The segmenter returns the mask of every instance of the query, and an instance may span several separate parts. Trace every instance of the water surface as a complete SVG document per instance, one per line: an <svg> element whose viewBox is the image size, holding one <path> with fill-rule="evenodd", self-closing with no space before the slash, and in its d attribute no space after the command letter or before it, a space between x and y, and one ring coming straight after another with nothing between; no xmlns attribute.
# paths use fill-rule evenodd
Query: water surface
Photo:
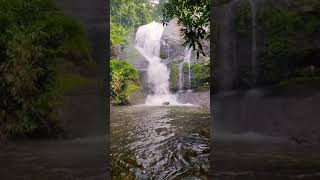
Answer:
<svg viewBox="0 0 320 180"><path fill-rule="evenodd" d="M113 179L207 179L209 168L209 143L210 139L209 122L209 113L207 109L199 107L191 106L128 106L124 107L111 107L111 130L110 139L111 143L112 175Z"/></svg>

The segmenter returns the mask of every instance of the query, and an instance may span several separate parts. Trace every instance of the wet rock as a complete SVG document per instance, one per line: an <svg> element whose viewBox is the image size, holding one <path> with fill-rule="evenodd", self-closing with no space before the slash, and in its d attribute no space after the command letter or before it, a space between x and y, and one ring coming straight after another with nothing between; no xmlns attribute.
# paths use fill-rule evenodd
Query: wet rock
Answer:
<svg viewBox="0 0 320 180"><path fill-rule="evenodd" d="M112 56L118 58L119 58L119 57L121 53L122 48L121 45L117 44L113 45L111 49L112 49Z"/></svg>
<svg viewBox="0 0 320 180"><path fill-rule="evenodd" d="M165 59L169 57L174 57L178 55L178 53L182 51L184 47L183 46L184 41L183 38L180 33L180 28L178 24L176 19L172 20L164 27L164 29L163 34L161 40L160 57L163 59Z"/></svg>
<svg viewBox="0 0 320 180"><path fill-rule="evenodd" d="M161 104L163 105L170 105L170 102L165 102L163 103Z"/></svg>

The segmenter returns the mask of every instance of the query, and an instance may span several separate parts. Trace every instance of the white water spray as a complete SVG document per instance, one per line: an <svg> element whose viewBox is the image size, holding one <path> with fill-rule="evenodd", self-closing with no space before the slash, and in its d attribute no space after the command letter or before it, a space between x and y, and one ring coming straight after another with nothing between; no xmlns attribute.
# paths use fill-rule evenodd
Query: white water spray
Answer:
<svg viewBox="0 0 320 180"><path fill-rule="evenodd" d="M179 65L179 88L180 90L184 89L185 86L184 85L185 80L184 79L184 75L183 68L185 63L189 64L188 65L188 83L186 87L188 88L186 89L191 89L191 61L190 63L192 53L192 49L190 48L185 48L184 53L184 58L183 63L182 61Z"/></svg>
<svg viewBox="0 0 320 180"><path fill-rule="evenodd" d="M166 65L161 62L160 53L160 42L163 32L164 26L160 23L153 22L139 27L137 32L135 42L136 40L136 47L139 52L149 61L149 65L147 71L148 83L150 87L151 93L147 96L145 104L150 105L155 105L172 104L170 105L178 104L176 96L171 94L169 88L169 71Z"/></svg>

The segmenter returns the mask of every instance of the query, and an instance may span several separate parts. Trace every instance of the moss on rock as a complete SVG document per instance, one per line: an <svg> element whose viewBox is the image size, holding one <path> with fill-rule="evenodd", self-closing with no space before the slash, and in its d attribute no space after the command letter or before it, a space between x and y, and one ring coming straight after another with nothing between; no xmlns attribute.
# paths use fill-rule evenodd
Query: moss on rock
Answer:
<svg viewBox="0 0 320 180"><path fill-rule="evenodd" d="M191 88L194 89L198 88L199 87L204 85L208 85L210 81L210 65L208 64L191 64L191 68L190 66L191 72ZM188 64L186 64L183 69L184 69L184 71L188 72Z"/></svg>
<svg viewBox="0 0 320 180"><path fill-rule="evenodd" d="M178 64L176 63L172 63L172 65L171 63L169 67L170 71L169 84L171 90L175 91L179 89L178 84L179 79L179 75Z"/></svg>

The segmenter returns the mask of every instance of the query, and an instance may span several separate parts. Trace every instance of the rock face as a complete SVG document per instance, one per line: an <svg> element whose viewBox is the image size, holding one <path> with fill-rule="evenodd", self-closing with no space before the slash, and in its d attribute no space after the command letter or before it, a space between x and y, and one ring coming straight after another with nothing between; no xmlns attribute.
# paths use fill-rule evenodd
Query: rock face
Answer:
<svg viewBox="0 0 320 180"><path fill-rule="evenodd" d="M186 47L183 46L185 41L182 36L180 31L180 27L177 23L177 19L173 19L164 27L164 31L161 39L161 43L160 56L170 69L170 88L172 91L192 89L202 85L209 80L210 75L209 64L210 59L209 54L210 45L209 41L203 41L203 47L205 52L207 56L200 56L198 60L197 57L196 52L190 50ZM190 63L190 68L188 67Z"/></svg>
<svg viewBox="0 0 320 180"><path fill-rule="evenodd" d="M177 23L177 19L172 19L174 20L169 21L167 25L164 27L164 31L161 39L161 43L160 56L163 59L168 59L183 58L185 51L186 47L182 46L185 42L185 41L180 31L180 27ZM191 58L193 62L209 62L210 46L210 42L209 40L205 40L201 43L203 43L203 48L206 55L205 57L201 55L199 59L197 59L196 52L193 51L192 54Z"/></svg>
<svg viewBox="0 0 320 180"><path fill-rule="evenodd" d="M194 105L198 105L210 109L210 100L209 102L210 97L210 93L209 91L197 92L185 91L187 92L178 93L178 98L181 103L189 103Z"/></svg>
<svg viewBox="0 0 320 180"><path fill-rule="evenodd" d="M181 56L184 48L183 45L184 41L182 36L181 35L180 31L180 27L178 26L177 21L178 20L174 19L169 22L168 23L164 28L163 34L161 39L161 43L160 56L162 59L166 59L170 57L174 57Z"/></svg>
<svg viewBox="0 0 320 180"><path fill-rule="evenodd" d="M121 46L118 44L116 44L111 47L112 56L118 58L119 58L121 53Z"/></svg>

